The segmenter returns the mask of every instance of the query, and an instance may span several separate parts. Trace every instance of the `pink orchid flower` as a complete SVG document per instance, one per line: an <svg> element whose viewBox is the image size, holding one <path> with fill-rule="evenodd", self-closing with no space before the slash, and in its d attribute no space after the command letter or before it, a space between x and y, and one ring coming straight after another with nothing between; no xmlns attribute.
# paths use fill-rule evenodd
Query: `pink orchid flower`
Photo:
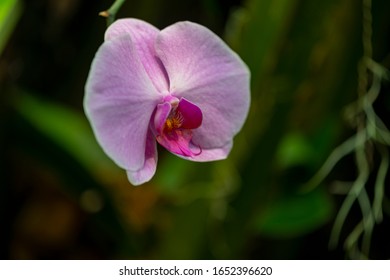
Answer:
<svg viewBox="0 0 390 280"><path fill-rule="evenodd" d="M136 186L150 180L156 172L157 156L156 141L172 153L186 159L194 161L212 161L226 158L232 148L233 138L241 129L248 113L250 98L249 82L250 74L246 64L223 41L208 29L198 24L190 22L178 22L160 31L146 22L135 19L122 19L116 21L106 30L104 42L97 52L92 64L85 90L84 108L98 142L110 158L119 166L127 171L129 181Z"/></svg>

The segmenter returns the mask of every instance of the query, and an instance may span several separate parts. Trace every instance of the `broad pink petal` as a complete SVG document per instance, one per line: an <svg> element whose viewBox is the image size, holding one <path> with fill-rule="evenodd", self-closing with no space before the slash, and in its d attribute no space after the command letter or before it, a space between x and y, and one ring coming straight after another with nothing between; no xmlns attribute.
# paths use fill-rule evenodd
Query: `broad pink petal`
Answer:
<svg viewBox="0 0 390 280"><path fill-rule="evenodd" d="M181 98L177 109L180 113L182 115L183 119L182 127L186 129L194 129L199 127L202 123L202 112L199 107L185 99L186 98Z"/></svg>
<svg viewBox="0 0 390 280"><path fill-rule="evenodd" d="M170 81L170 93L178 97L183 97L200 108L203 115L202 125L193 131L193 142L202 148L203 159L207 159L209 154L209 160L213 160L212 155L222 159L229 149L224 148L230 145L233 137L241 128L246 118L249 108L250 95L249 84L250 73L246 65L224 42L208 29L195 23L187 22L179 22L162 30L158 36L155 47L156 51L168 74ZM214 151L222 151L208 153L207 150ZM201 161L201 156L196 157Z"/></svg>
<svg viewBox="0 0 390 280"><path fill-rule="evenodd" d="M158 103L160 98L144 69L130 37L125 35L105 42L99 49L93 61L86 85L85 91L84 106L86 114L91 123L94 132L98 141L104 150L120 167L132 171L140 171L145 165L146 142L150 119L155 107Z"/></svg>
<svg viewBox="0 0 390 280"><path fill-rule="evenodd" d="M161 93L167 92L169 87L169 80L167 74L158 57L156 56L154 47L155 41L160 31L157 28L146 22L138 19L128 18L116 20L113 24L110 25L105 34L105 40L111 40L123 36L130 36L140 59L145 69L157 90Z"/></svg>
<svg viewBox="0 0 390 280"><path fill-rule="evenodd" d="M156 170L157 162L157 152L156 141L153 135L149 129L146 141L145 161L143 167L137 171L127 171L127 175L130 182L134 185L139 185L144 183L150 180L154 175Z"/></svg>

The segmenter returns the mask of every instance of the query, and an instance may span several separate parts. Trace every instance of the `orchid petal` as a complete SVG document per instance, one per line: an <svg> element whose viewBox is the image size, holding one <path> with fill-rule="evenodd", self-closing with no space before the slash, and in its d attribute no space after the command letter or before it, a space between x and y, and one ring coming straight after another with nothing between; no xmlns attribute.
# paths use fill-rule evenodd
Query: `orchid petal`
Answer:
<svg viewBox="0 0 390 280"><path fill-rule="evenodd" d="M146 141L145 161L143 167L137 171L127 171L127 175L130 182L134 185L139 185L149 181L154 175L156 171L157 161L157 151L156 142L153 134L149 130Z"/></svg>
<svg viewBox="0 0 390 280"><path fill-rule="evenodd" d="M213 161L217 160L221 160L227 158L227 157L230 152L233 145L232 141L228 142L228 143L221 147L212 149L202 149L201 152L195 154L191 157L186 157L185 159L194 161L203 162ZM191 147L190 146L191 150L194 150L199 149L199 147L195 146Z"/></svg>
<svg viewBox="0 0 390 280"><path fill-rule="evenodd" d="M157 37L160 31L157 28L146 22L138 19L126 18L128 19L119 19L109 26L105 34L105 40L111 40L123 36L130 36L139 57L145 69L157 90L162 93L167 92L169 87L169 80L163 65L155 53L154 44Z"/></svg>
<svg viewBox="0 0 390 280"><path fill-rule="evenodd" d="M230 149L226 149L233 137L241 128L246 118L249 108L250 95L249 84L249 70L245 64L224 42L208 29L195 23L187 22L179 22L162 30L158 36L155 47L156 51L168 74L170 81L170 92L179 98L183 97L198 106L203 114L202 126L193 131L193 141L203 149L202 153L207 155L207 150L220 152L215 153L220 158L225 158ZM193 158L201 160L200 156Z"/></svg>
<svg viewBox="0 0 390 280"><path fill-rule="evenodd" d="M158 102L158 95L142 65L130 36L121 36L104 42L98 51L92 64L90 73L88 77L85 89L84 108L97 139L103 149L118 166L131 171L140 171L145 165L146 140L151 116Z"/></svg>

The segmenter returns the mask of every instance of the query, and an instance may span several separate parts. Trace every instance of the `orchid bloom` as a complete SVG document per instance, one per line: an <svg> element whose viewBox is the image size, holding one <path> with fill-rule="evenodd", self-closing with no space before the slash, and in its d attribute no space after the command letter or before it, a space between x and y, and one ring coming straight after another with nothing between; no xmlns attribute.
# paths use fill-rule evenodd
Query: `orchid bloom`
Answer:
<svg viewBox="0 0 390 280"><path fill-rule="evenodd" d="M250 73L243 61L219 37L203 26L190 22L178 22L160 31L149 23L135 19L119 19L106 30L104 42L97 52L92 64L85 88L84 108L98 142L106 153L117 165L126 170L130 182L135 186L150 180L155 175L157 160L157 142L174 154L191 161L212 161L226 158L232 148L233 138L242 127L248 113L250 97L249 82Z"/></svg>

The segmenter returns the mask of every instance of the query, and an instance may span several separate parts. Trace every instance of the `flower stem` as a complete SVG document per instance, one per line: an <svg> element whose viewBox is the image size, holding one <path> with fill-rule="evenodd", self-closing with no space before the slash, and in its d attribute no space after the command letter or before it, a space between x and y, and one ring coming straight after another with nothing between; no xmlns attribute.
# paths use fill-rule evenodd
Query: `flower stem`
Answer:
<svg viewBox="0 0 390 280"><path fill-rule="evenodd" d="M111 25L114 21L115 20L116 14L126 0L115 0L115 1L108 10L103 11L99 13L99 15L107 18L107 27Z"/></svg>

